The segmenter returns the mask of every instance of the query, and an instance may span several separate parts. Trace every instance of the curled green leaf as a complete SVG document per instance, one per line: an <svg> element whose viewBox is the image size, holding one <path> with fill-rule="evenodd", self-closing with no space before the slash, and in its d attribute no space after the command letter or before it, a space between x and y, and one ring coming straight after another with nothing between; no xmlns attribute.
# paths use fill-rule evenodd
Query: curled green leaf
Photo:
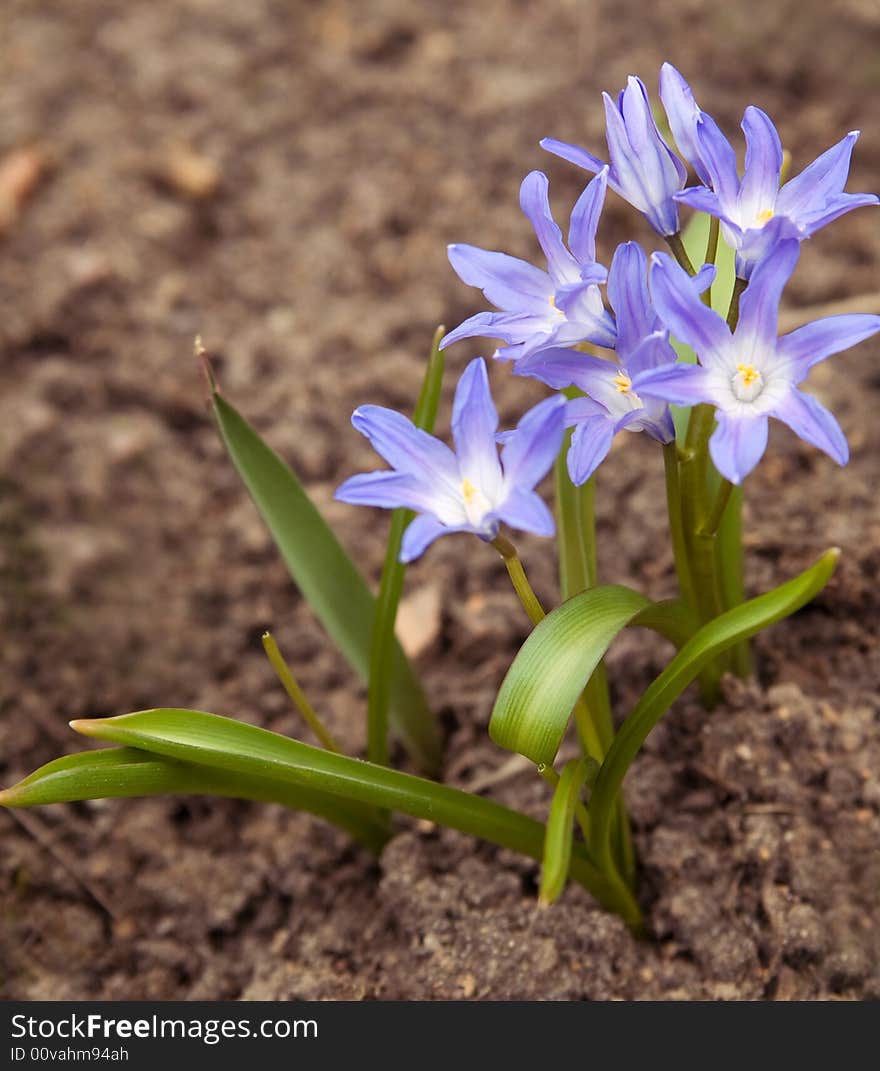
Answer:
<svg viewBox="0 0 880 1071"><path fill-rule="evenodd" d="M550 905L563 893L568 874L573 844L573 822L581 791L586 781L599 769L594 759L586 758L570 760L564 767L555 790L546 828L539 893L539 903Z"/></svg>
<svg viewBox="0 0 880 1071"><path fill-rule="evenodd" d="M551 765L562 741L574 705L594 670L619 632L629 625L643 625L657 630L677 642L683 642L692 627L689 612L678 602L656 604L629 588L621 586L600 586L584 591L568 600L552 612L534 629L517 655L501 686L490 721L489 735L500 746L524 755L539 765Z"/></svg>

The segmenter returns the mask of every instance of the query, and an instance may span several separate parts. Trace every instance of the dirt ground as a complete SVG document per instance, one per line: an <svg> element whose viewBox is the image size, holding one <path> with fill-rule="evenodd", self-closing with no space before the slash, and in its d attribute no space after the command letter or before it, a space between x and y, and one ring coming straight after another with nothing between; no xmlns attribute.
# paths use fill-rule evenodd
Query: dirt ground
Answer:
<svg viewBox="0 0 880 1071"><path fill-rule="evenodd" d="M536 147L544 134L601 146L599 92L638 72L652 85L665 57L689 75L701 103L732 132L747 102L773 113L798 168L850 129L862 125L850 189L880 188L880 13L874 0L713 4L701 1L529 2L132 0L128 3L6 0L0 14L0 167L18 168L18 196L0 203L0 783L79 745L66 720L169 704L212 710L286 732L303 733L263 659L258 636L270 624L335 733L354 751L363 744L364 694L294 591L208 420L191 347L196 331L216 353L222 388L298 471L371 578L378 577L388 517L331 501L338 481L369 463L369 450L347 423L363 400L411 408L435 323L455 324L482 304L448 269L445 244L462 240L534 257L531 233L516 209L518 182L534 166L547 169L563 217L583 178ZM810 387L837 412L853 449L844 471L779 427L747 491L749 589L761 591L800 570L832 543L844 550L838 575L815 603L759 640L757 681L728 684L726 702L709 716L688 696L656 730L627 780L651 939L640 943L575 888L552 911L535 910L535 866L471 839L406 822L377 863L328 826L279 808L203 799L96 802L0 816L0 993L21 999L880 998L880 703L880 514L876 503L880 343L875 340L815 370ZM531 772L493 779L506 760L485 738L493 694L527 630L494 554L461 536L441 541L409 572L408 591L440 602L436 635L418 663L447 735L446 778L541 816L547 790ZM657 597L672 591L658 452L629 435L599 474L602 578L636 584ZM880 213L851 214L809 243L787 298L790 310L877 291ZM614 645L608 664L621 716L662 664L663 644L633 632ZM556 598L552 545L528 538L520 542L538 592ZM541 392L493 367L493 384L506 422ZM601 230L602 248L648 232L611 196ZM442 425L455 378L478 345L452 350Z"/></svg>

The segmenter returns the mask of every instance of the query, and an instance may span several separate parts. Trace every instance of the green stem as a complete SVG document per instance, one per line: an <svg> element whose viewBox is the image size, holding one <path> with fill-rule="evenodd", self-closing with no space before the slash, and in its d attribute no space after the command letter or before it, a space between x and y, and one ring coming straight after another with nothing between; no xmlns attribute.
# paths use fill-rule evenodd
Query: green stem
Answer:
<svg viewBox="0 0 880 1071"><path fill-rule="evenodd" d="M683 523L681 492L679 472L678 449L676 443L672 441L663 447L668 516L680 595L683 601L688 607L695 609L696 605Z"/></svg>
<svg viewBox="0 0 880 1071"><path fill-rule="evenodd" d="M734 331L738 323L739 315L740 299L748 284L748 281L736 276L727 317L727 323L731 331Z"/></svg>
<svg viewBox="0 0 880 1071"><path fill-rule="evenodd" d="M367 758L376 764L387 765L390 757L389 740L389 708L391 679L390 664L397 610L403 589L406 567L398 560L403 533L415 514L403 508L393 511L389 528L389 534L383 570L376 602L375 616L370 639L369 670L367 702Z"/></svg>
<svg viewBox="0 0 880 1071"><path fill-rule="evenodd" d="M314 735L324 747L331 751L342 754L342 750L310 703L282 655L274 638L267 630L262 637L262 644L267 657L280 682Z"/></svg>
<svg viewBox="0 0 880 1071"><path fill-rule="evenodd" d="M499 535L489 542L497 550L503 559L515 591L522 605L533 625L539 624L546 615L526 576L524 568L514 545L503 536Z"/></svg>
<svg viewBox="0 0 880 1071"><path fill-rule="evenodd" d="M720 221L717 217L711 216L709 222L709 227L705 259L705 263L712 264L716 263L720 231ZM711 285L703 293L703 301L708 307L712 308L712 289Z"/></svg>
<svg viewBox="0 0 880 1071"><path fill-rule="evenodd" d="M393 669L395 621L404 584L406 567L399 559L404 531L415 515L411 510L395 509L392 514L385 557L370 638L367 707L367 755L370 761L384 765L389 763L389 712ZM439 345L445 329L440 325L435 331L427 367L413 418L414 425L430 432L436 419L442 385L444 357Z"/></svg>
<svg viewBox="0 0 880 1071"><path fill-rule="evenodd" d="M710 512L701 530L700 534L714 539L717 535L730 500L734 485L727 479L722 477Z"/></svg>
<svg viewBox="0 0 880 1071"><path fill-rule="evenodd" d="M561 593L564 600L596 585L598 578L595 524L595 476L577 488L572 484L567 467L567 454L571 439L568 433L555 463L555 475L560 578ZM615 736L606 667L602 660L596 667L574 709L574 721L584 754L602 760ZM635 876L635 859L629 823L621 796L616 823L616 833L620 863L624 873L632 884Z"/></svg>
<svg viewBox="0 0 880 1071"><path fill-rule="evenodd" d="M665 237L667 242L673 255L679 264L692 276L696 274L694 266L686 250L680 233Z"/></svg>
<svg viewBox="0 0 880 1071"><path fill-rule="evenodd" d="M741 485L735 489L730 506L719 520L719 534L717 552L719 564L722 605L729 610L745 601L744 560L742 537L742 501L743 493ZM752 670L752 661L749 641L745 640L733 647L729 655L730 669L740 677L748 677ZM736 277L727 317L728 326L732 332L736 329L739 319L740 299L747 286L747 281Z"/></svg>

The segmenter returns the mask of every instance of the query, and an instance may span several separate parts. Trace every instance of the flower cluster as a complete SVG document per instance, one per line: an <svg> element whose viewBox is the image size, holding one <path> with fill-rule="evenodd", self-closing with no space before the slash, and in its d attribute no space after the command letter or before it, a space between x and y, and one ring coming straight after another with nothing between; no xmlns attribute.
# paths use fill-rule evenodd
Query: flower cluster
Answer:
<svg viewBox="0 0 880 1071"><path fill-rule="evenodd" d="M567 428L573 428L567 458L569 476L577 486L589 479L607 454L618 430L643 431L663 445L676 439L669 404L714 406L716 423L708 448L717 470L730 482L738 485L761 459L772 416L843 465L849 457L845 436L831 412L799 388L813 365L880 331L880 316L840 315L818 320L778 338L779 301L798 260L800 242L852 208L880 203L875 195L844 193L857 132L850 133L782 186L783 151L771 118L752 105L744 113L745 165L740 176L735 148L710 116L700 109L688 84L675 68L665 63L660 74L660 96L677 152L659 130L644 83L632 76L616 100L604 93L608 162L575 145L544 138L542 147L594 174L572 209L566 240L551 211L547 176L534 170L522 182L519 201L546 259L546 269L501 252L456 243L448 248L450 263L463 282L479 288L495 309L471 316L442 340L444 348L465 337L493 338L501 343L492 356L567 396L555 395L526 414L515 431L499 435L483 360L471 362L458 385L453 422L456 453L396 413L370 406L356 410L354 422L393 469L348 479L337 494L344 501L389 507L408 506L421 514L407 530L401 557L410 561L442 532L469 531L493 540L500 522L541 534L552 534L553 521L534 489L549 469ZM727 322L703 299L716 271L711 263L692 269L681 240L681 205L715 217L724 241L735 253L737 284ZM608 269L596 260L596 234L608 186L641 212L674 253L647 253L634 241L618 246ZM671 338L692 347L698 363L680 362ZM689 164L698 182L688 187ZM500 461L495 440L504 444Z"/></svg>

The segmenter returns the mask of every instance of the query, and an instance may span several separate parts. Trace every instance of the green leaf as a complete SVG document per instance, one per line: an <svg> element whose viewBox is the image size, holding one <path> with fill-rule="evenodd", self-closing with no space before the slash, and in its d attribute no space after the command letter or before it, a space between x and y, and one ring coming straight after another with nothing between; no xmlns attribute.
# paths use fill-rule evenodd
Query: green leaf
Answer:
<svg viewBox="0 0 880 1071"><path fill-rule="evenodd" d="M415 515L412 511L403 508L392 511L386 555L379 590L370 647L367 725L367 756L373 763L388 764L388 735L387 731L389 700L393 679L395 640L394 626L405 577L406 565L398 559L404 532ZM430 433L433 429L439 405L444 367L444 355L438 346L446 330L441 325L435 332L428 364L413 419L415 425Z"/></svg>
<svg viewBox="0 0 880 1071"><path fill-rule="evenodd" d="M248 724L204 712L164 708L103 719L77 720L70 725L85 735L186 762L326 793L377 807L396 810L477 836L540 861L543 855L544 825L490 800L419 777L316 748ZM620 913L633 928L641 924L638 906L592 865L583 849L576 845L571 858L571 877L590 891L603 905Z"/></svg>
<svg viewBox="0 0 880 1071"><path fill-rule="evenodd" d="M790 615L810 601L825 585L833 573L839 556L839 550L832 548L807 570L772 591L735 607L704 626L688 641L649 687L620 729L601 767L590 801L591 847L601 866L607 866L611 857L609 836L616 797L628 768L650 732L671 704L711 661L726 650Z"/></svg>
<svg viewBox="0 0 880 1071"><path fill-rule="evenodd" d="M364 680L368 679L370 642L376 603L364 580L288 466L270 449L237 411L217 393L213 394L213 406L223 440L235 465L271 533L296 584L346 658ZM440 760L439 737L423 691L398 642L394 641L390 702L390 712L403 741L415 759L427 770L437 770Z"/></svg>
<svg viewBox="0 0 880 1071"><path fill-rule="evenodd" d="M595 760L586 758L570 760L564 767L554 793L546 829L539 893L539 902L546 904L552 904L563 892L568 874L573 844L573 825L575 812L583 785L591 774L595 774L597 767Z"/></svg>
<svg viewBox="0 0 880 1071"><path fill-rule="evenodd" d="M490 721L489 734L499 746L523 754L539 765L551 765L561 743L574 705L594 670L617 634L641 612L651 605L648 599L628 588L620 586L600 586L578 594L551 612L532 632L518 653L501 686Z"/></svg>
<svg viewBox="0 0 880 1071"><path fill-rule="evenodd" d="M341 827L377 854L388 839L384 827L360 809L333 795L279 781L179 761L132 748L111 748L66 756L45 765L15 785L0 793L0 806L25 807L89 799L168 795L211 795L278 803L290 808L311 813Z"/></svg>

